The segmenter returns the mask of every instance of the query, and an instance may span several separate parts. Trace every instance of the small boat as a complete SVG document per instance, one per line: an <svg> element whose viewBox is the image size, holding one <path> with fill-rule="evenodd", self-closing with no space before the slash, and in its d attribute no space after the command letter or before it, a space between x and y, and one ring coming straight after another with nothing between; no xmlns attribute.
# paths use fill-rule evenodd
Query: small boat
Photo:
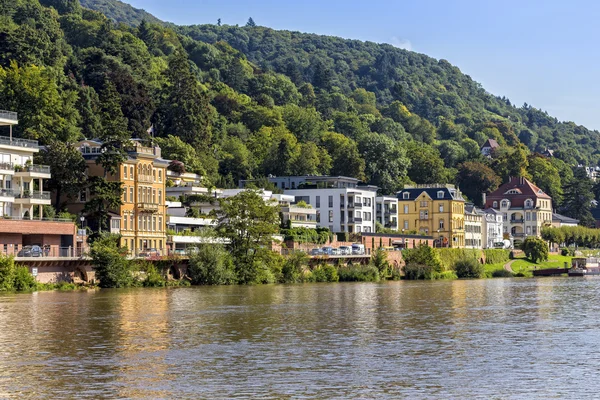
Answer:
<svg viewBox="0 0 600 400"><path fill-rule="evenodd" d="M572 260L571 267L568 271L568 276L577 277L587 276L600 275L600 263L598 258L594 257L574 257Z"/></svg>

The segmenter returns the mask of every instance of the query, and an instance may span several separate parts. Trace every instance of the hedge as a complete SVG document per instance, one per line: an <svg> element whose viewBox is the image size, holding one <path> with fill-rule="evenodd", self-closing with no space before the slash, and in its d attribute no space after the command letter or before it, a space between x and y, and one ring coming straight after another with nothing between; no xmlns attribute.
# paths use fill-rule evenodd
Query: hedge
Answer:
<svg viewBox="0 0 600 400"><path fill-rule="evenodd" d="M486 249L482 251L484 251L485 259L485 264L494 264L505 263L510 260L510 250L502 249Z"/></svg>
<svg viewBox="0 0 600 400"><path fill-rule="evenodd" d="M454 264L460 260L469 259L474 259L479 261L481 257L481 250L477 249L470 249L448 248L437 248L435 249L438 254L441 261L442 267L444 270L448 271L452 270Z"/></svg>

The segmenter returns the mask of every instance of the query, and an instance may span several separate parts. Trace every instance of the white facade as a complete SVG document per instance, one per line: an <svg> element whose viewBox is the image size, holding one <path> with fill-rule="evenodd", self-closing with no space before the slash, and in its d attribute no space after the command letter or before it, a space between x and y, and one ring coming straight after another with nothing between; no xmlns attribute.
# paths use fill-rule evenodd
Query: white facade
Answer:
<svg viewBox="0 0 600 400"><path fill-rule="evenodd" d="M482 224L482 244L484 248L494 248L496 243L500 243L504 241L503 234L503 214L493 209L486 209L481 212L483 217Z"/></svg>
<svg viewBox="0 0 600 400"><path fill-rule="evenodd" d="M381 224L385 228L394 229L398 230L398 201L397 197L393 196L380 196L376 198L376 209L375 220Z"/></svg>
<svg viewBox="0 0 600 400"><path fill-rule="evenodd" d="M372 190L364 190L353 188L317 188L313 189L307 189L285 190L285 194L294 195L296 202L304 201L315 209L317 213L317 226L327 228L334 232L375 232L375 204L376 192Z"/></svg>
<svg viewBox="0 0 600 400"><path fill-rule="evenodd" d="M482 240L482 235L483 225L482 227L483 216L476 207L471 204L466 204L465 207L464 219L465 239L465 248L470 249L481 249L483 241Z"/></svg>
<svg viewBox="0 0 600 400"><path fill-rule="evenodd" d="M272 194L271 199L275 201L279 204L281 213L282 221L281 221L285 226L290 220L290 227L293 228L299 227L310 228L316 228L317 224L317 211L308 202L306 206L298 206L295 201L295 196L287 194Z"/></svg>
<svg viewBox="0 0 600 400"><path fill-rule="evenodd" d="M12 138L12 126L18 124L17 114L4 111L0 111L0 126L9 126L10 136L0 136L0 216L33 219L36 212L36 218L43 218L43 206L51 204L50 192L44 190L44 179L51 178L50 168L46 166L33 164L33 155L39 152L38 141Z"/></svg>

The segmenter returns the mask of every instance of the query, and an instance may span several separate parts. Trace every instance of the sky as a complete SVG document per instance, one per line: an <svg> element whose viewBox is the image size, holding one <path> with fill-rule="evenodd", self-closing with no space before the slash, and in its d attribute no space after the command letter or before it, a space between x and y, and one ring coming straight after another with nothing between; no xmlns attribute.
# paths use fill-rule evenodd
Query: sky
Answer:
<svg viewBox="0 0 600 400"><path fill-rule="evenodd" d="M600 37L600 2L591 0L505 0L501 1L481 0L379 0L363 1L317 0L287 1L263 0L123 0L135 7L144 9L160 19L182 25L214 23L220 18L223 24L242 25L251 17L258 25L281 29L328 35L390 44L441 59L445 59L482 84L487 91L495 95L508 97L513 104L521 105L525 102L546 111L560 120L573 121L588 128L600 130L600 76L600 49L598 41Z"/></svg>

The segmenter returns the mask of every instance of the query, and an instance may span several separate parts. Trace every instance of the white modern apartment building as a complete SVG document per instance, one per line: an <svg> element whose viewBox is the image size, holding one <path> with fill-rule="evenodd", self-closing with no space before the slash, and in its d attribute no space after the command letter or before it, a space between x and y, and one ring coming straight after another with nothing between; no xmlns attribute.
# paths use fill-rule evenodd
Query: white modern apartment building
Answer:
<svg viewBox="0 0 600 400"><path fill-rule="evenodd" d="M291 228L301 227L308 228L317 228L317 210L313 208L310 204L296 203L295 196L287 194L272 194L270 198L279 204L280 208L282 223L285 227L289 224Z"/></svg>
<svg viewBox="0 0 600 400"><path fill-rule="evenodd" d="M375 216L376 222L378 222L385 228L393 229L398 230L398 201L397 197L393 196L380 196L376 198L376 211Z"/></svg>
<svg viewBox="0 0 600 400"><path fill-rule="evenodd" d="M33 154L40 152L38 142L34 140L12 138L12 127L18 124L18 117L16 113L7 111L0 111L0 126L8 127L8 136L0 136L0 216L29 219L43 219L43 206L51 204L50 192L44 190L44 180L51 177L49 166L33 164Z"/></svg>
<svg viewBox="0 0 600 400"><path fill-rule="evenodd" d="M496 244L502 243L504 239L503 234L503 213L492 208L489 208L484 210L478 210L482 215L482 242L483 248L494 248Z"/></svg>
<svg viewBox="0 0 600 400"><path fill-rule="evenodd" d="M472 249L481 249L482 247L483 216L479 209L478 209L471 203L466 203L464 209L465 246L465 248Z"/></svg>
<svg viewBox="0 0 600 400"><path fill-rule="evenodd" d="M269 181L279 188L283 189L286 195L293 195L296 203L303 201L313 207L316 211L317 226L327 228L334 232L375 232L375 211L377 186L360 185L358 179L348 177L312 176L288 176L286 177L270 177ZM246 182L242 181L240 185L244 186Z"/></svg>

